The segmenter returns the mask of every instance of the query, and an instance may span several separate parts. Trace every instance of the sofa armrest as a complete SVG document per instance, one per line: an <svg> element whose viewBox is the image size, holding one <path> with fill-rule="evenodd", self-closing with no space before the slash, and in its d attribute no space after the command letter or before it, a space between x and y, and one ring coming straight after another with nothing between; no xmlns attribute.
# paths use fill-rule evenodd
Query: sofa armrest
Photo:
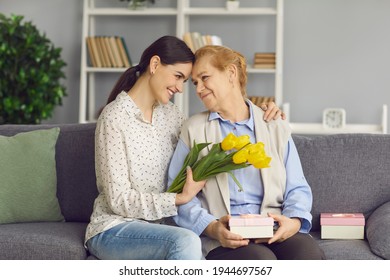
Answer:
<svg viewBox="0 0 390 280"><path fill-rule="evenodd" d="M390 202L387 202L376 209L369 217L367 221L366 228L366 236L368 241L370 245L371 250L377 255L385 259L390 259Z"/></svg>

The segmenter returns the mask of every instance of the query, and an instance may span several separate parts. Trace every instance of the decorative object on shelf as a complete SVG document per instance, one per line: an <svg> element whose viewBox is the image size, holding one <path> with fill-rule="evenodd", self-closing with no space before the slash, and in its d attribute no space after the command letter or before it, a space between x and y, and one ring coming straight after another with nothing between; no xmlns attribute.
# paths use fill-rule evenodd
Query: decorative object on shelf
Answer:
<svg viewBox="0 0 390 280"><path fill-rule="evenodd" d="M234 10L239 8L240 2L236 0L227 0L226 2L226 6L227 10Z"/></svg>
<svg viewBox="0 0 390 280"><path fill-rule="evenodd" d="M344 109L340 108L326 108L323 112L323 126L326 128L333 129L337 129L344 128L346 124L346 112Z"/></svg>
<svg viewBox="0 0 390 280"><path fill-rule="evenodd" d="M0 14L0 124L38 124L43 120L51 117L55 106L62 105L62 99L67 95L65 87L59 81L66 76L62 70L66 64L61 58L61 48L56 48L51 41L30 22L22 22L24 17L19 15L12 15L7 18L4 14Z"/></svg>
<svg viewBox="0 0 390 280"><path fill-rule="evenodd" d="M155 2L155 0L119 0L122 1L127 1L128 3L128 7L129 9L138 10L146 9L147 7L148 2L152 3L153 5Z"/></svg>

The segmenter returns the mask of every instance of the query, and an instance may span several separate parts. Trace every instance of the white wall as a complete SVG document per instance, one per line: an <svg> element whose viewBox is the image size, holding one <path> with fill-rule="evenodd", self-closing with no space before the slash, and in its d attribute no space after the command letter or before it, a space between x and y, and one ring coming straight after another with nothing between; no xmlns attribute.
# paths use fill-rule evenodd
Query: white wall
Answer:
<svg viewBox="0 0 390 280"><path fill-rule="evenodd" d="M311 121L320 123L322 116L322 110L326 107L342 107L347 110L347 123L380 123L381 117L382 104L390 104L390 35L389 31L390 23L390 0L286 0L285 5L285 64L284 87L284 99L290 103L292 121L303 122Z"/></svg>
<svg viewBox="0 0 390 280"><path fill-rule="evenodd" d="M294 122L320 122L323 109L327 107L342 107L347 109L347 123L380 123L382 104L390 104L390 84L389 80L390 50L389 16L390 0L285 0L284 79L284 101L290 102L290 120ZM56 109L54 117L47 122L56 123L70 123L78 121L78 102L80 67L80 55L82 12L82 0L0 0L0 12L8 15L12 13L24 15L27 20L32 20L57 46L63 48L63 58L67 62L65 83L69 96L65 98L63 106ZM163 34L175 34L175 21L164 26L160 25L151 18L137 19L137 28L131 27L131 22L123 24L124 18L107 19L107 25L103 23L100 28L109 30L108 23L114 23L114 30L119 34L123 34L137 39L127 42L132 51L132 59L136 61L147 44ZM240 21L226 21L219 25L210 18L203 18L219 29L223 35L228 31L239 39L244 34L240 27ZM107 77L102 77L97 100L103 104L117 76ZM247 42L242 52L249 56L246 48L256 41L256 37ZM237 49L241 43L233 42L226 39L226 44ZM193 111L204 110L199 102ZM118 0L110 0L117 5L124 5ZM156 0L162 2L168 0Z"/></svg>

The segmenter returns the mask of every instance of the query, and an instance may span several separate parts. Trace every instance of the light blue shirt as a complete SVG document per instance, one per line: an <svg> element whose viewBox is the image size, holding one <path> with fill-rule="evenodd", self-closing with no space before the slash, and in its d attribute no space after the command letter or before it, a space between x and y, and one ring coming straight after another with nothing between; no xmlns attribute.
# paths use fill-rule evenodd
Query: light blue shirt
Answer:
<svg viewBox="0 0 390 280"><path fill-rule="evenodd" d="M312 203L312 194L309 186L304 176L298 153L292 138L290 137L288 142L284 159L287 175L286 190L284 196L284 200L282 214L289 217L297 217L302 219L302 225L300 231L305 233L309 232L311 225L311 216L310 212ZM232 172L243 187L243 192L238 192L238 187L230 175L229 181L231 215L248 214L259 214L263 195L263 188L260 171L251 166L246 168L235 170ZM217 219L213 215L209 214L206 209L202 208L199 199L195 197L193 200L186 204L178 207L178 215L174 217L175 222L180 226L190 229L199 235L202 233L209 223ZM252 108L250 104L250 118L240 122L232 123L228 120L223 119L218 113L213 112L210 114L209 121L218 119L220 126L223 139L231 132L237 136L244 135L249 135L252 143L256 142L254 127L254 122ZM183 141L179 141L171 161L168 173L168 185L170 185L182 166L189 149Z"/></svg>

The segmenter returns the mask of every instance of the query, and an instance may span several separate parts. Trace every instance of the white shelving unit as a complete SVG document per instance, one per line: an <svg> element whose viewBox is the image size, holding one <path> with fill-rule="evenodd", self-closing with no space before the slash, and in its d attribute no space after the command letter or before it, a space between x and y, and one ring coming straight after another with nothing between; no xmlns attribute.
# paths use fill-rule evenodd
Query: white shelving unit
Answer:
<svg viewBox="0 0 390 280"><path fill-rule="evenodd" d="M132 10L125 8L107 8L95 7L95 0L84 0L81 60L79 118L79 123L94 121L95 115L95 73L105 73L116 72L121 73L127 69L121 68L103 68L89 67L87 64L87 48L85 42L85 37L96 35L95 21L98 17L109 16L128 16L132 17L141 16L163 16L176 17L176 36L182 38L184 33L190 31L190 18L198 16L230 17L233 16L270 16L275 17L276 23L275 45L276 61L276 65L275 69L260 69L248 68L248 73L255 75L270 74L275 76L275 90L274 94L276 103L280 106L283 102L282 82L283 76L283 0L275 0L275 7L245 7L234 10L228 10L224 7L217 8L203 7L192 7L191 3L197 0L176 0L177 6L174 8L157 8L151 7L144 10ZM176 96L174 101L187 117L189 113L189 95L184 93ZM188 85L186 85L185 92L188 92Z"/></svg>
<svg viewBox="0 0 390 280"><path fill-rule="evenodd" d="M253 16L257 17L262 16L272 16L276 22L275 37L276 42L275 43L276 65L275 69L258 69L250 67L248 62L247 74L257 75L270 74L275 76L274 95L276 103L281 106L283 102L282 82L283 80L283 8L284 0L275 0L275 7L245 7L232 10L228 10L224 7L217 8L203 7L191 7L190 3L196 0L180 0L178 4L178 12L177 33L181 37L186 32L197 30L190 30L190 19L197 16L213 16L214 18L223 17L235 17L239 16L244 17ZM188 117L189 111L189 94L183 94L175 97L175 102ZM186 92L188 92L188 85L186 85ZM210 32L213 32L212 27L210 27ZM255 45L253 49L257 49Z"/></svg>
<svg viewBox="0 0 390 280"><path fill-rule="evenodd" d="M133 17L142 16L161 16L178 17L178 10L175 8L150 8L143 10L132 10L125 7L123 8L109 8L95 7L95 0L84 0L83 9L83 23L82 36L81 59L81 69L79 103L79 122L82 123L94 121L96 112L95 103L95 73L123 73L127 68L103 68L91 67L87 65L87 47L85 43L86 37L96 35L96 31L95 22L98 17L109 16L129 16Z"/></svg>

